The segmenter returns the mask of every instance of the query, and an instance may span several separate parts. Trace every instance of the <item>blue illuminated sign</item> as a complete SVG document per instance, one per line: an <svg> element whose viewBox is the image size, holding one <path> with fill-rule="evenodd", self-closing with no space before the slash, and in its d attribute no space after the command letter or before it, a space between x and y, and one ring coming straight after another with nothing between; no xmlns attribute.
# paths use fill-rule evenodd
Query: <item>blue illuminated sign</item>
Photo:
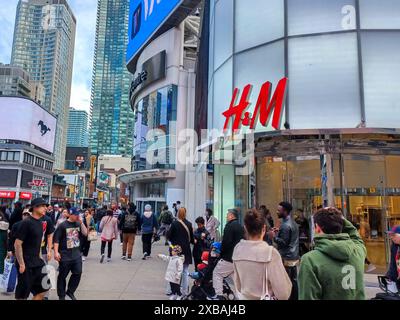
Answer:
<svg viewBox="0 0 400 320"><path fill-rule="evenodd" d="M126 58L128 64L143 47L152 36L162 25L168 18L179 6L184 0L131 0L130 4L129 27L129 31L128 33L129 37Z"/></svg>

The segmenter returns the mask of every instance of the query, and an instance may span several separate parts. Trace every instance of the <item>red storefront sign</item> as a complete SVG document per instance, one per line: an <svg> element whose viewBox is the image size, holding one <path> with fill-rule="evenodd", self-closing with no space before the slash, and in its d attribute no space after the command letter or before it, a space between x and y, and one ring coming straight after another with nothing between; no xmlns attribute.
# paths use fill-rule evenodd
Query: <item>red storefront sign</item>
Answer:
<svg viewBox="0 0 400 320"><path fill-rule="evenodd" d="M237 99L239 95L239 89L235 87L229 109L222 113L226 119L224 126L224 131L228 130L230 119L233 119L232 131L236 131L242 126L247 126L251 129L255 129L257 120L264 126L267 126L273 113L272 122L272 127L277 130L279 130L283 111L283 107L285 102L288 78L283 78L278 83L271 100L272 83L268 81L263 84L262 86L255 106L253 116L249 112L245 112L251 103L249 101L249 96L253 87L252 85L248 84L244 88L238 105L235 105Z"/></svg>
<svg viewBox="0 0 400 320"><path fill-rule="evenodd" d="M16 192L10 191L0 191L0 198L7 199L14 199L16 195Z"/></svg>
<svg viewBox="0 0 400 320"><path fill-rule="evenodd" d="M32 198L32 193L26 192L20 192L19 197L20 199L25 200L31 200Z"/></svg>
<svg viewBox="0 0 400 320"><path fill-rule="evenodd" d="M34 187L42 187L47 186L47 183L46 182L42 180L36 179L37 180L33 180L33 181L28 183L29 186Z"/></svg>

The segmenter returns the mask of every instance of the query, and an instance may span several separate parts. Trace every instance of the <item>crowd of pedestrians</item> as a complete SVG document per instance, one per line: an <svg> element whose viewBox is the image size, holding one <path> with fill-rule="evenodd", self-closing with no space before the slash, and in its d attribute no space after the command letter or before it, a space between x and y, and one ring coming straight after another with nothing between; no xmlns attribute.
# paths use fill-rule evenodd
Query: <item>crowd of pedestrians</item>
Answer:
<svg viewBox="0 0 400 320"><path fill-rule="evenodd" d="M222 300L233 298L243 300L332 300L338 299L353 300L365 300L364 271L367 255L365 244L357 229L357 225L347 220L338 208L320 208L312 214L312 219L307 219L302 209L294 212L291 203L281 202L277 207L275 219L265 206L247 211L243 215L236 209L227 210L223 233L219 229L221 224L210 209L206 209L204 215L196 218L193 225L188 219L186 209L178 200L172 207L172 212L167 205L163 206L160 213L155 212L151 205L146 204L140 213L132 202L126 207L113 206L80 210L67 203L63 206L49 205L40 197L24 207L18 202L10 216L4 208L0 208L0 275L3 271L5 258L14 259L18 277L15 293L15 299L26 299L32 294L34 300L48 299L48 293L51 285L46 266L53 258L58 263L57 292L59 300L76 300L75 294L83 272L83 263L88 257L92 241L101 240L100 263L111 262L113 243L119 240L122 252L121 260L132 261L136 236L141 233L143 261L151 258L153 244L163 236L168 249L165 254L157 256L168 262L165 275L167 293L173 301L195 296L194 289L201 288L201 299ZM400 225L387 232L391 240L391 261L387 277L393 287L398 290L400 286Z"/></svg>

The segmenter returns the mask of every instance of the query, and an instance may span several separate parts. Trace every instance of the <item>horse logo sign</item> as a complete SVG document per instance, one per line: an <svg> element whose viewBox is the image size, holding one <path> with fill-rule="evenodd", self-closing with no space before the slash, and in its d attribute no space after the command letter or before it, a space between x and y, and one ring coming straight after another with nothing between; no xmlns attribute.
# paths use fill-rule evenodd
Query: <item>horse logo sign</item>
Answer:
<svg viewBox="0 0 400 320"><path fill-rule="evenodd" d="M42 120L41 120L38 122L38 126L42 127L40 129L40 131L43 137L48 131L51 131L51 129L46 126Z"/></svg>

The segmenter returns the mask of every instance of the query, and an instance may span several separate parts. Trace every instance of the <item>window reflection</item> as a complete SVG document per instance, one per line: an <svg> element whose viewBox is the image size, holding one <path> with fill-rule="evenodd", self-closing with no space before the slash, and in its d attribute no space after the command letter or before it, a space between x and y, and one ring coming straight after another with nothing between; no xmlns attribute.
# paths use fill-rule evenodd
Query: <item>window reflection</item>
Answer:
<svg viewBox="0 0 400 320"><path fill-rule="evenodd" d="M134 112L135 116L134 145L133 150L134 160L134 171L147 170L161 168L165 168L174 169L174 157L171 139L176 137L176 133L175 126L171 123L176 121L177 113L177 86L171 85L151 93L136 104ZM150 130L157 130L165 135L148 141L147 140ZM146 160L150 154L157 159L155 164L150 164Z"/></svg>

